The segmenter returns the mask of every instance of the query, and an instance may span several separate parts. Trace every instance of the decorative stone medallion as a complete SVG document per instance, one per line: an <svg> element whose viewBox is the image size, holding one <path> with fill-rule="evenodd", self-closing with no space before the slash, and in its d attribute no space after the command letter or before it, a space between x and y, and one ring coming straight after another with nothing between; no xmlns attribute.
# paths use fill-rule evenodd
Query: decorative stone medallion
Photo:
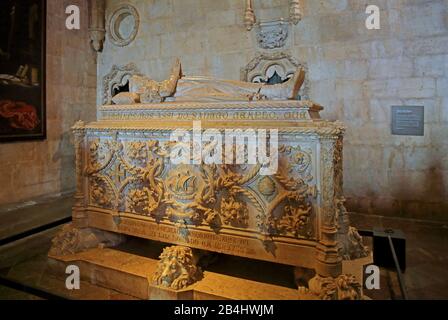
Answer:
<svg viewBox="0 0 448 320"><path fill-rule="evenodd" d="M276 190L276 186L274 182L270 177L266 176L259 180L257 185L258 189L258 190L263 196L268 197L272 196L275 192Z"/></svg>
<svg viewBox="0 0 448 320"><path fill-rule="evenodd" d="M109 37L111 42L115 45L121 47L126 46L132 42L135 38L138 32L140 20L139 15L136 9L132 6L128 4L124 4L115 9L109 17L107 25Z"/></svg>

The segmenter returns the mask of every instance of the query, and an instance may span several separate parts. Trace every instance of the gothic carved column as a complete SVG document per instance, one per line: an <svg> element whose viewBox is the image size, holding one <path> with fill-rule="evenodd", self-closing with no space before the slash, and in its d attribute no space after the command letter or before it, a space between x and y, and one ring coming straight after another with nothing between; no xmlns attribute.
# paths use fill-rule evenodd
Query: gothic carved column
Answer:
<svg viewBox="0 0 448 320"><path fill-rule="evenodd" d="M103 45L105 38L106 31L105 28L105 0L90 0L89 3L89 32L91 44L95 51L100 52L103 50Z"/></svg>
<svg viewBox="0 0 448 320"><path fill-rule="evenodd" d="M72 128L74 136L75 154L76 184L75 203L72 209L72 223L66 224L52 240L52 245L49 252L49 256L53 257L73 254L90 249L95 248L113 247L125 241L126 237L122 235L98 229L90 228L88 224L87 205L86 193L87 186L84 171L85 166L87 162L87 153L85 152L86 144L86 131L85 123L79 119Z"/></svg>
<svg viewBox="0 0 448 320"><path fill-rule="evenodd" d="M364 246L363 241L356 228L350 226L350 220L348 212L345 206L345 199L343 193L343 137L342 135L338 137L335 145L334 164L334 193L335 199L334 204L336 212L336 223L338 230L338 244L340 255L344 260L348 260L361 258L369 256L369 252L368 247Z"/></svg>
<svg viewBox="0 0 448 320"><path fill-rule="evenodd" d="M84 195L84 176L83 171L85 160L84 161L85 152L83 152L84 149L85 125L83 121L78 121L73 127L75 150L75 155L76 181L76 185L75 202L72 213L73 223L74 227L81 228L87 227L87 218L85 210L86 205Z"/></svg>
<svg viewBox="0 0 448 320"><path fill-rule="evenodd" d="M339 253L338 246L338 231L336 219L335 197L336 183L338 183L335 178L335 163L336 139L332 138L321 139L321 156L320 158L322 171L321 176L322 181L321 228L321 234L319 243L316 248L317 262L316 272L322 276L327 276L336 277L342 273L342 259Z"/></svg>

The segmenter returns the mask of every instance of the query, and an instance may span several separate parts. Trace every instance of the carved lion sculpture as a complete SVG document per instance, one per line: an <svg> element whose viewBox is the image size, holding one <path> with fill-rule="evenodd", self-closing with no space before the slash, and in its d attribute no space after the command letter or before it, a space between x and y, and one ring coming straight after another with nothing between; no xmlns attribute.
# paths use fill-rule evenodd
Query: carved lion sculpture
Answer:
<svg viewBox="0 0 448 320"><path fill-rule="evenodd" d="M331 278L325 278L322 283L322 290L319 295L322 300L358 300L362 299L362 294L361 285L357 281L355 277L351 275L341 275L335 279Z"/></svg>
<svg viewBox="0 0 448 320"><path fill-rule="evenodd" d="M73 254L90 249L95 248L113 247L120 244L126 240L125 236L110 232L89 228L84 228L80 229L76 228L71 224L64 225L61 231L53 238L51 247L49 253L52 256L60 256Z"/></svg>
<svg viewBox="0 0 448 320"><path fill-rule="evenodd" d="M309 289L303 286L299 286L299 295L300 299L309 299L332 300L362 300L363 298L362 286L353 275L341 274L337 278L316 276L309 281L308 285Z"/></svg>
<svg viewBox="0 0 448 320"><path fill-rule="evenodd" d="M160 256L160 260L157 266L156 272L153 276L153 283L159 286L167 287L176 290L183 289L201 279L202 277L202 270L196 265L198 258L191 248L180 246L172 246L164 249Z"/></svg>

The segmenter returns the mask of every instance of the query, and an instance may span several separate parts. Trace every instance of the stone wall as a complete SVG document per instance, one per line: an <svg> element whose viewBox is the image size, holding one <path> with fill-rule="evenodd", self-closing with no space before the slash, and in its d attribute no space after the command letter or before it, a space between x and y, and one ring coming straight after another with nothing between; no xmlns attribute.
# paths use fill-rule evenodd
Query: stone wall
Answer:
<svg viewBox="0 0 448 320"><path fill-rule="evenodd" d="M302 0L303 20L293 28L289 44L283 49L299 60L308 64L312 99L326 106L323 118L344 121L348 127L345 143L344 160L344 174L345 192L350 210L382 215L390 215L426 219L445 219L448 206L448 29L447 0L324 0ZM115 47L107 40L99 62L98 90L101 91L101 79L113 66L135 62L141 71L158 80L166 78L175 57L181 58L184 73L190 75L205 74L223 78L239 79L241 70L260 50L251 34L245 30L243 22L245 0L129 0L139 11L141 22L140 29L134 42L125 47ZM425 105L425 137L390 135L391 105ZM288 0L254 0L255 14L262 19L277 19L288 15ZM365 25L367 4L377 4L381 10L381 30L366 30ZM107 0L107 14L114 7L123 1Z"/></svg>
<svg viewBox="0 0 448 320"><path fill-rule="evenodd" d="M70 128L78 119L88 120L95 120L96 72L96 54L90 49L87 32L88 23L87 6L88 0L48 0L47 17L47 105L47 139L43 141L11 143L0 144L0 205L8 204L45 196L52 196L74 190L74 150ZM79 5L81 12L81 30L68 31L65 27L65 7L71 4Z"/></svg>

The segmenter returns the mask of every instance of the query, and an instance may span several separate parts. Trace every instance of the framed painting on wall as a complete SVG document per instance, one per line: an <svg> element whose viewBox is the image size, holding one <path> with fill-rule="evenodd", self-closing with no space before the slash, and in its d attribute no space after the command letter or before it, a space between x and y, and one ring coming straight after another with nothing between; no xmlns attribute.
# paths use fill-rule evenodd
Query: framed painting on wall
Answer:
<svg viewBox="0 0 448 320"><path fill-rule="evenodd" d="M46 139L45 96L45 63L46 41L46 0L0 0L0 7L0 142L5 142L42 139Z"/></svg>

